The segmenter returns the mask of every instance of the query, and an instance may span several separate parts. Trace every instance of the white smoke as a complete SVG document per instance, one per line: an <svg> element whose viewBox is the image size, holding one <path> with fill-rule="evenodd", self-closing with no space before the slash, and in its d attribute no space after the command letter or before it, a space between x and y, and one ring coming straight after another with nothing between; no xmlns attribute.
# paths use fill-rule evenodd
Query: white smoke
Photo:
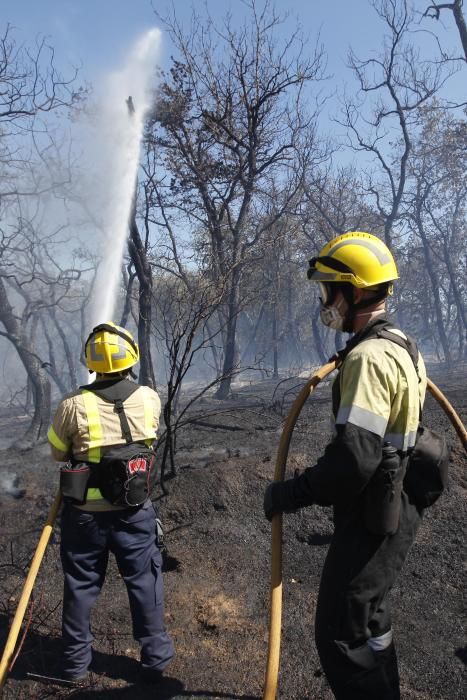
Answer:
<svg viewBox="0 0 467 700"><path fill-rule="evenodd" d="M18 499L23 497L26 490L18 488L19 478L17 474L13 472L11 473L7 473L2 471L0 474L0 484L1 492L8 495Z"/></svg>
<svg viewBox="0 0 467 700"><path fill-rule="evenodd" d="M114 307L121 274L121 265L128 233L128 224L139 161L141 139L145 115L150 105L150 88L154 86L156 61L160 44L161 32L157 29L152 29L142 36L131 51L124 68L108 75L97 99L97 108L91 132L87 140L87 162L84 188L87 214L91 220L93 229L92 244L100 262L96 283L94 287L88 317L90 327L104 321L113 320Z"/></svg>

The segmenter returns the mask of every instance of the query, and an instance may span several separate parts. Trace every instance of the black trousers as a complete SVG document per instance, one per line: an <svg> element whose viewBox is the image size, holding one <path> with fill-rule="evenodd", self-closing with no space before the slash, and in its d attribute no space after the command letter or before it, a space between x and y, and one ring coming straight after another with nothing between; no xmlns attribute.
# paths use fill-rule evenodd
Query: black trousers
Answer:
<svg viewBox="0 0 467 700"><path fill-rule="evenodd" d="M358 507L346 513L336 514L335 530L323 569L318 598L315 625L315 639L322 666L335 697L339 700L399 700L400 694L396 652L393 644L381 651L374 651L366 641L373 637L378 637L391 630L391 620L388 602L388 595L402 567L421 520L421 516L403 492L399 530L396 534L389 536L374 535L368 531L363 522L363 509Z"/></svg>
<svg viewBox="0 0 467 700"><path fill-rule="evenodd" d="M61 521L61 556L64 575L64 590L62 628L64 672L69 677L80 677L87 671L92 659L92 634L90 624L91 609L104 583L109 555L111 551L115 556L119 570L127 589L133 626L133 636L141 645L141 664L143 668L161 670L165 668L174 655L173 643L166 630L164 622L164 603L161 554L155 543L155 511L151 502L147 501L141 508L107 512L84 512L66 504Z"/></svg>

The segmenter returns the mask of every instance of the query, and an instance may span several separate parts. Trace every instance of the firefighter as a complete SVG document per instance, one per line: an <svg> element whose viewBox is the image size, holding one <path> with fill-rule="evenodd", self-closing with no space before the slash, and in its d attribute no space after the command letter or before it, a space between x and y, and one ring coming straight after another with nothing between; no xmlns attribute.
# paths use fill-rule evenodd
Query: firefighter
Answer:
<svg viewBox="0 0 467 700"><path fill-rule="evenodd" d="M380 239L365 232L351 232L332 239L310 263L308 278L320 286L320 319L326 326L353 334L342 354L344 360L332 389L334 428L333 436L316 464L294 478L268 484L264 498L265 515L270 521L274 514L291 512L309 505L333 506L334 532L322 572L315 619L315 639L322 666L335 697L339 700L395 700L400 698L399 677L388 596L414 539L422 515L402 487L407 454L414 444L426 387L426 375L423 360L416 350L415 362L407 350L409 340L402 331L389 325L385 318L385 302L398 275L392 254ZM383 327L394 335L381 336L378 330Z"/></svg>
<svg viewBox="0 0 467 700"><path fill-rule="evenodd" d="M141 669L145 679L158 682L174 654L173 643L165 628L161 553L155 540L155 510L149 496L154 477L152 446L156 438L161 406L158 394L150 388L133 383L128 378L139 359L139 349L130 332L111 322L96 326L85 343L84 358L90 373L96 373L95 381L64 397L57 408L48 437L54 459L66 463L61 469L61 486L64 505L61 520L61 556L64 578L62 629L63 643L63 677L78 684L85 682L92 659L91 609L104 583L109 553L113 553L128 593L134 637L141 645ZM106 457L114 455L103 470ZM130 459L133 450L137 457Z"/></svg>

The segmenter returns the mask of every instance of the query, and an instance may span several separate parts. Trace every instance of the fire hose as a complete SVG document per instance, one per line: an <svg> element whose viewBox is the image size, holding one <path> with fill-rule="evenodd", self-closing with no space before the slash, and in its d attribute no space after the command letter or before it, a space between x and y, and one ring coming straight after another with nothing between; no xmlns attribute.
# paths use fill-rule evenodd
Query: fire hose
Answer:
<svg viewBox="0 0 467 700"><path fill-rule="evenodd" d="M279 667L282 606L282 515L274 515L272 523L271 595L269 638L267 668L263 700L274 700L276 696ZM58 492L52 504L31 564L11 626L0 663L0 690L3 688L14 652L16 643L43 556L50 538L61 502L61 496ZM338 361L332 361L322 366L308 381L297 396L287 417L281 437L277 455L274 480L283 480L292 433L296 422L306 400L320 381L338 367ZM465 449L467 452L467 432L455 410L441 391L428 378L427 388L444 410L456 430Z"/></svg>
<svg viewBox="0 0 467 700"><path fill-rule="evenodd" d="M54 524L61 502L61 496L59 492L55 498L49 512L47 520L40 537L39 542L32 560L30 567L12 623L5 646L0 665L0 690L3 686L7 675L10 670L10 662L13 656L17 639L39 569L41 563L49 540L53 529Z"/></svg>
<svg viewBox="0 0 467 700"><path fill-rule="evenodd" d="M263 700L275 700L277 692L280 654L282 612L282 514L275 514L272 520L271 582L268 652ZM286 419L279 443L274 476L274 481L282 481L284 477L290 443L296 422L307 399L319 383L323 379L339 366L340 360L333 360L320 368L306 383L296 398ZM431 380L427 378L427 388L443 409L454 427L467 453L467 431L458 415L446 397Z"/></svg>

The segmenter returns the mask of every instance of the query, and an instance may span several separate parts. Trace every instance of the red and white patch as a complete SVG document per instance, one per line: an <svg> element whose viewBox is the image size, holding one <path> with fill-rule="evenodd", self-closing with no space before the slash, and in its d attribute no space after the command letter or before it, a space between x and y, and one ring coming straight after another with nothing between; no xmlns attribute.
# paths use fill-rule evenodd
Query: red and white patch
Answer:
<svg viewBox="0 0 467 700"><path fill-rule="evenodd" d="M143 472L147 471L147 467L148 467L146 459L142 457L139 457L129 460L128 465L128 469L131 475L137 472Z"/></svg>

